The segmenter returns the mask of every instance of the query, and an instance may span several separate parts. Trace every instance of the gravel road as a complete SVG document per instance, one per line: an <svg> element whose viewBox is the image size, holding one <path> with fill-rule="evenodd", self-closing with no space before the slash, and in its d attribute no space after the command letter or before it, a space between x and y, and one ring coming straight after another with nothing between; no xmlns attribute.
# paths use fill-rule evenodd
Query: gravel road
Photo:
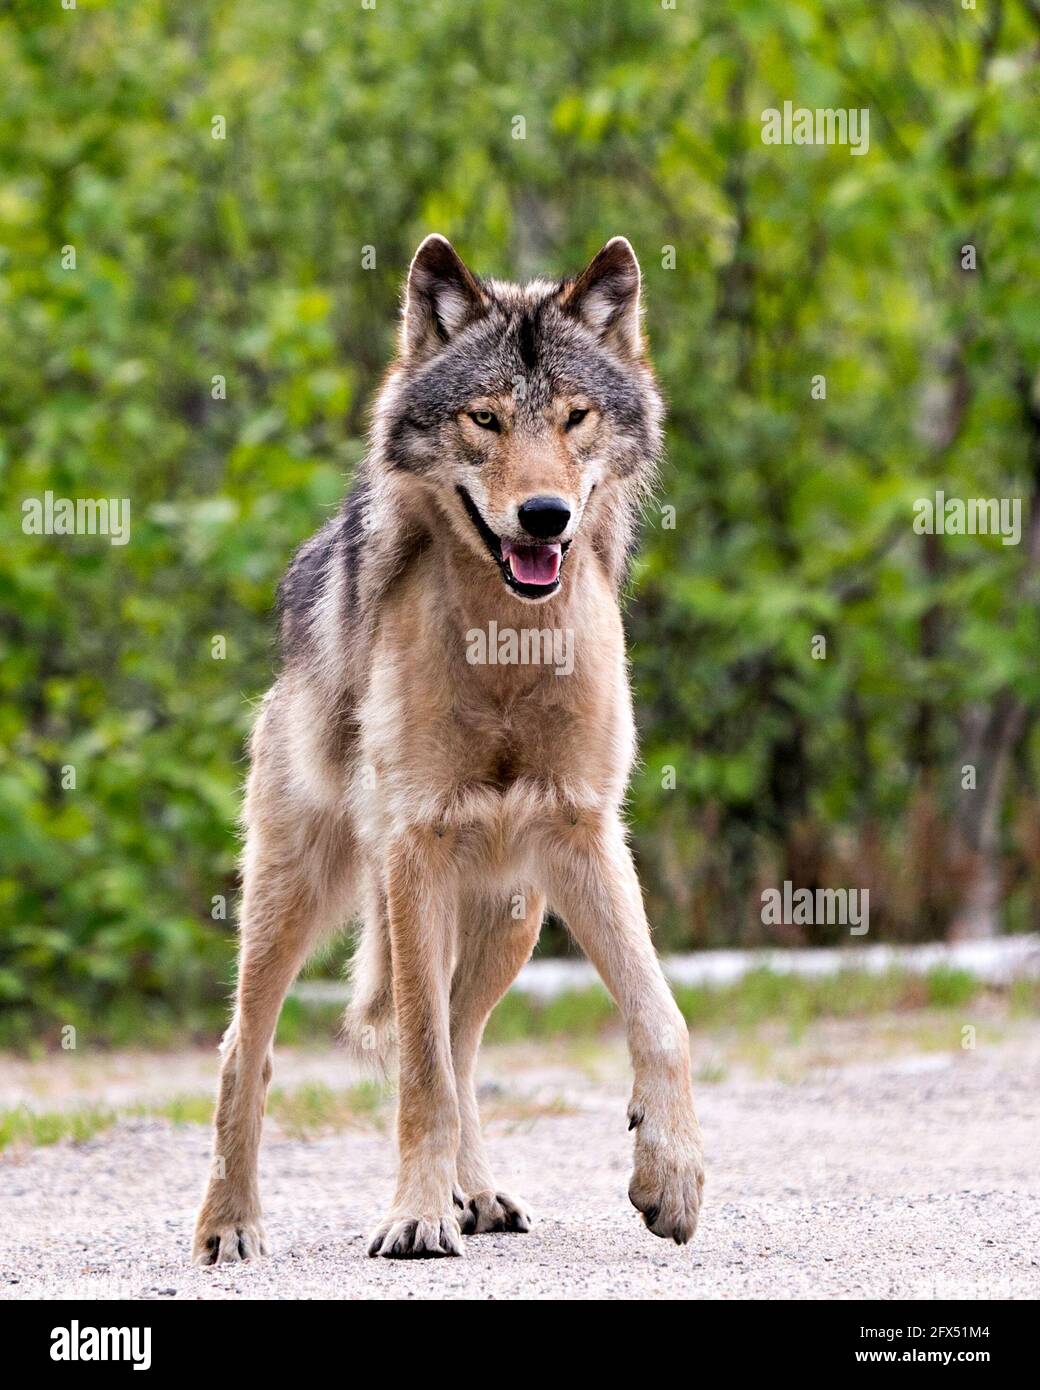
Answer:
<svg viewBox="0 0 1040 1390"><path fill-rule="evenodd" d="M385 1122L304 1140L268 1132L260 1163L272 1257L258 1264L195 1270L186 1263L192 1219L208 1157L206 1129L152 1118L127 1120L86 1142L10 1152L0 1164L0 1298L101 1297L203 1299L256 1298L1035 1298L1040 1291L1040 1142L1040 1023L1031 1023L1000 1042L857 1061L863 1049L849 1048L843 1065L811 1066L792 1081L739 1076L699 1085L699 1108L707 1142L709 1179L700 1231L684 1250L649 1236L626 1199L631 1141L625 1127L626 1084L621 1053L609 1050L593 1067L571 1061L553 1068L490 1055L486 1067L490 1146L504 1186L529 1199L539 1219L530 1235L470 1237L465 1259L399 1263L366 1258L365 1235L387 1205L392 1185L392 1142Z"/></svg>

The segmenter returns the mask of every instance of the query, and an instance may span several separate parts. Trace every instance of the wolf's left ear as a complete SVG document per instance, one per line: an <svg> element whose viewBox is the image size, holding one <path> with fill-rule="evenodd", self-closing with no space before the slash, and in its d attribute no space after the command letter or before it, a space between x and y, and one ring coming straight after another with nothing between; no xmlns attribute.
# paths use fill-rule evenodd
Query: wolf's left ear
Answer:
<svg viewBox="0 0 1040 1390"><path fill-rule="evenodd" d="M486 304L478 282L446 238L437 233L426 237L417 250L411 264L406 285L401 337L402 355L411 358L427 356L446 343L469 322L483 314Z"/></svg>
<svg viewBox="0 0 1040 1390"><path fill-rule="evenodd" d="M640 270L633 248L626 238L618 236L608 241L577 279L563 291L563 306L605 343L623 356L638 356L643 348L640 327Z"/></svg>

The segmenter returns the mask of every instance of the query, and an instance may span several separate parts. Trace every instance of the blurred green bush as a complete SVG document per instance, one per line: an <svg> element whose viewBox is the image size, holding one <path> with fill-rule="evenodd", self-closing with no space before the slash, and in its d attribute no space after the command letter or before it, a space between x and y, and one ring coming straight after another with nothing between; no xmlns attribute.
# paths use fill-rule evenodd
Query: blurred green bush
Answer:
<svg viewBox="0 0 1040 1390"><path fill-rule="evenodd" d="M1040 816L1036 798L1037 614L1029 545L914 535L913 500L934 494L1022 498L1027 518L1040 478L1037 7L1029 0L962 8L844 0L729 4L468 0L363 7L322 0L79 0L74 11L14 1L0 17L0 657L0 993L6 1038L61 1021L211 1019L229 986L241 756L252 704L271 680L273 589L294 547L334 507L364 447L364 412L391 350L399 283L415 244L431 228L448 234L478 271L512 276L573 271L612 233L627 233L642 256L651 344L671 405L668 466L649 523L629 610L644 760L631 797L635 841L660 944L668 947L761 939L758 891L781 880L870 886L873 931L893 939L945 932L980 876L997 885L1004 927L1030 925L1040 892ZM51 489L56 496L131 498L131 544L23 534L21 502ZM761 112L784 102L870 108L870 152L762 144ZM965 804L960 767L979 762L979 797ZM814 375L826 376L826 400L810 396Z"/></svg>

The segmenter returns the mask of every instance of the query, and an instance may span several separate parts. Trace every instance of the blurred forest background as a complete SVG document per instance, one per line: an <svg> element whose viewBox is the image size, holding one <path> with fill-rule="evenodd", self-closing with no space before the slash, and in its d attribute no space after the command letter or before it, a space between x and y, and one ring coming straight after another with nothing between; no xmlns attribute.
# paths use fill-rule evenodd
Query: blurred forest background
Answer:
<svg viewBox="0 0 1040 1390"><path fill-rule="evenodd" d="M366 409L391 351L400 282L420 237L441 230L479 272L509 277L574 272L613 233L627 234L643 261L650 342L671 406L661 503L676 508L673 528L652 508L627 608L644 759L630 803L641 872L660 947L845 940L842 928L767 930L759 917L763 886L870 888L871 939L904 940L1032 929L1040 907L1038 586L1040 462L1040 0L789 0L674 1L448 0L349 0L78 0L74 9L15 0L0 13L0 1012L4 1039L60 1021L216 1017L231 978L241 760L253 705L273 677L273 592L294 548L335 507L364 448ZM762 144L761 112L790 99L797 106L870 108L870 152ZM915 534L913 503L940 490L954 497L1022 498L1023 541ZM22 534L22 501L55 496L131 498L131 542Z"/></svg>

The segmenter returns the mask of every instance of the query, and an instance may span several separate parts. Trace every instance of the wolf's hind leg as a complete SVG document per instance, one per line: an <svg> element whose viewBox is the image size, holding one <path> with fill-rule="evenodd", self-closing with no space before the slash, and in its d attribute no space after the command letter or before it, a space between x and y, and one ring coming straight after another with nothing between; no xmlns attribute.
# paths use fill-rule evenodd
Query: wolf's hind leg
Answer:
<svg viewBox="0 0 1040 1390"><path fill-rule="evenodd" d="M221 1045L222 1063L215 1126L214 1155L207 1191L197 1218L192 1251L193 1262L204 1265L245 1260L267 1254L258 1190L257 1160L265 1098L271 1075L271 1045L284 996L322 933L339 926L347 910L345 888L347 864L344 856L317 860L314 853L321 836L312 836L308 855L303 828L298 825L283 837L267 830L251 832L246 853L235 1013Z"/></svg>
<svg viewBox="0 0 1040 1390"><path fill-rule="evenodd" d="M507 899L484 897L466 898L460 910L457 961L451 996L451 1035L461 1126L457 1165L461 1229L466 1235L498 1231L529 1231L532 1217L524 1202L501 1190L492 1175L484 1143L475 1088L476 1059L487 1019L532 952L540 930L544 913L544 898L537 894L518 894Z"/></svg>

